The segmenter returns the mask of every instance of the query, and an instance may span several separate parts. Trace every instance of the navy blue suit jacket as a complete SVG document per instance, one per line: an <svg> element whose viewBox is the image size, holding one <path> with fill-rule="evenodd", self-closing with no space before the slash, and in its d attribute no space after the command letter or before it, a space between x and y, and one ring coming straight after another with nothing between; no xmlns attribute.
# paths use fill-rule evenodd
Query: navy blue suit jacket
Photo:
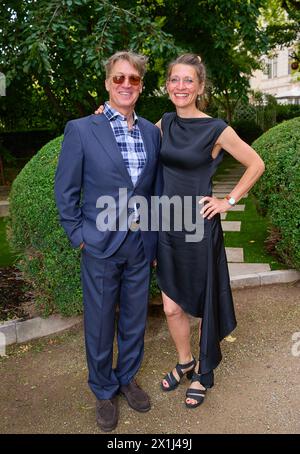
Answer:
<svg viewBox="0 0 300 454"><path fill-rule="evenodd" d="M61 223L74 247L78 247L83 241L87 252L99 258L105 258L114 254L126 236L127 231L101 231L97 228L96 219L102 208L97 208L97 199L101 196L112 196L116 202L117 208L117 216L119 216L118 200L119 196L119 188L127 188L128 198L138 195L143 196L150 202L150 198L156 191L155 187L158 168L158 161L160 146L160 132L158 128L140 116L138 122L147 155L146 163L135 186L132 182L114 136L110 123L104 115L90 115L90 116L70 121L66 125L63 143L55 178L55 195ZM157 232L142 231L142 238L146 257L150 261L156 257Z"/></svg>

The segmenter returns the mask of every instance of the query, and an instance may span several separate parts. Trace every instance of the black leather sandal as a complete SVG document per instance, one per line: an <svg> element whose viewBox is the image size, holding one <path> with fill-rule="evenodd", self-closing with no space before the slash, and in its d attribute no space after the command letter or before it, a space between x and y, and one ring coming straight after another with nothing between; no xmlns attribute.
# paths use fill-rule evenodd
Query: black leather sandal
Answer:
<svg viewBox="0 0 300 454"><path fill-rule="evenodd" d="M170 391L176 389L180 382L183 376L186 375L188 379L192 378L197 362L193 356L193 360L188 363L184 364L177 363L175 367L177 373L179 377L179 381L174 377L173 371L169 372L164 378L163 380L166 380L169 386L165 387L161 381L161 387L163 391ZM188 368L190 367L193 366L189 371L183 372L183 370Z"/></svg>
<svg viewBox="0 0 300 454"><path fill-rule="evenodd" d="M194 404L185 402L186 406L189 408L195 408L202 404L204 402L205 396L207 389L197 389L189 387L186 392L186 398L192 399L196 401ZM192 376L191 384L195 382L199 382L201 385L200 378L201 380L201 375L194 372Z"/></svg>

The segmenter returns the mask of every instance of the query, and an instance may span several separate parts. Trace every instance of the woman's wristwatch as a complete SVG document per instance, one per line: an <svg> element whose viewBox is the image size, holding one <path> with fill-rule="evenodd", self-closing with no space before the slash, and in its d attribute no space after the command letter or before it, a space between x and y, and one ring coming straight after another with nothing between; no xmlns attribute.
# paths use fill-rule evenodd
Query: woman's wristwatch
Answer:
<svg viewBox="0 0 300 454"><path fill-rule="evenodd" d="M235 197L234 199L232 196L228 195L226 195L225 198L228 202L230 206L234 206L236 203Z"/></svg>

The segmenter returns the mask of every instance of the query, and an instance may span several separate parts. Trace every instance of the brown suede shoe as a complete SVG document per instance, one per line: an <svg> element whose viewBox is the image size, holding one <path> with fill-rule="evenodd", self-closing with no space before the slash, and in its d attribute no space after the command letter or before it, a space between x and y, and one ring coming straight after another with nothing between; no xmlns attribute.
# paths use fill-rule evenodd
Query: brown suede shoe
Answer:
<svg viewBox="0 0 300 454"><path fill-rule="evenodd" d="M101 400L97 400L96 405L96 419L97 423L102 430L106 432L112 431L117 427L118 421L118 404L117 397L113 397L112 399Z"/></svg>
<svg viewBox="0 0 300 454"><path fill-rule="evenodd" d="M120 393L124 395L130 407L137 411L142 412L146 412L150 410L151 406L149 397L147 393L140 388L134 380L127 385L120 386Z"/></svg>

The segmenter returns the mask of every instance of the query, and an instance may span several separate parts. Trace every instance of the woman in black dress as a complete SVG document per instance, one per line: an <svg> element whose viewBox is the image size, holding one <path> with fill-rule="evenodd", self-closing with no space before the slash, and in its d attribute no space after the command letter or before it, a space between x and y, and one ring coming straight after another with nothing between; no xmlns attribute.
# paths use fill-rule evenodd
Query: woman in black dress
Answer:
<svg viewBox="0 0 300 454"><path fill-rule="evenodd" d="M164 308L170 333L177 349L179 361L173 370L165 376L161 384L163 391L170 391L176 388L185 373L191 380L191 384L186 393L185 403L188 408L195 408L203 402L206 390L212 387L214 382L214 370L221 361L220 341L237 326L234 311L220 218L220 214L231 208L254 184L264 171L264 163L254 150L237 136L233 129L221 120L210 117L198 109L199 96L203 95L205 83L205 68L199 56L192 54L186 54L179 57L169 65L167 82L166 86L171 100L176 108L176 113L166 113L157 124L162 132L162 143L161 156L164 184L163 195L171 198L178 195L184 206L184 197L189 196L193 202L191 211L195 226L200 212L202 219L203 234L201 241L187 242L186 235L192 233L185 228L178 230L174 213L176 212L178 222L178 210L174 209L169 230L160 232L157 262L157 276L163 299ZM224 149L246 167L245 173L229 195L223 199L212 198L212 177L223 157ZM192 355L190 344L190 326L188 314L199 318L200 352L197 362Z"/></svg>

